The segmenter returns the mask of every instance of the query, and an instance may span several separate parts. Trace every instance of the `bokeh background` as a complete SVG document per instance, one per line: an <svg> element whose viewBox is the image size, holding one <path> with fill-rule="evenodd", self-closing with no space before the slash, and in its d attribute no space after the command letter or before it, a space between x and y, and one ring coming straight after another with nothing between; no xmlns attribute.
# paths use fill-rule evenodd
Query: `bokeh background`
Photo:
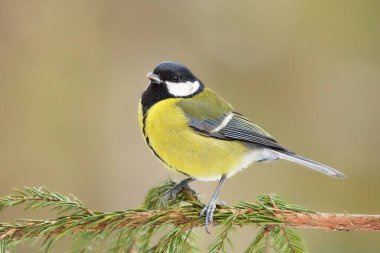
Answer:
<svg viewBox="0 0 380 253"><path fill-rule="evenodd" d="M140 96L147 84L146 74L160 61L171 60L179 61L189 66L204 83L222 95L234 105L235 109L253 120L271 133L282 143L297 152L340 169L349 177L344 180L335 180L287 162L254 165L228 180L220 197L231 204L239 200L252 201L255 195L263 193L276 193L286 197L287 201L321 211L380 214L380 167L379 154L380 104L380 1L254 1L250 0L242 1L101 1L83 0L79 1L0 1L0 195L10 194L13 187L44 185L52 190L76 195L94 210L112 210L136 207L141 204L147 190L169 177L168 172L150 152L142 139L137 122L137 106ZM379 252L380 234L366 232L326 232L314 230L300 230L311 252ZM237 229L233 239L235 245L231 252L242 252L254 236L254 228ZM18 209L1 213L0 221L9 221L34 215ZM194 183L206 202L217 183ZM216 234L208 235L200 228L202 253ZM36 252L37 248L30 245L23 245L20 252Z"/></svg>

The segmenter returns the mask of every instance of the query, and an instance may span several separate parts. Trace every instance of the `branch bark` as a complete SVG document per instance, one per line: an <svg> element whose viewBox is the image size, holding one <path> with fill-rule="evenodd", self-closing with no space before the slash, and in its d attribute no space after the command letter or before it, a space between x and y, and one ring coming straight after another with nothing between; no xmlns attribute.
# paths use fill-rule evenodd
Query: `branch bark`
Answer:
<svg viewBox="0 0 380 253"><path fill-rule="evenodd" d="M278 214L283 220L286 225L294 227L305 228L313 228L325 230L337 231L341 230L346 231L380 231L380 215L349 214L322 213L288 213Z"/></svg>

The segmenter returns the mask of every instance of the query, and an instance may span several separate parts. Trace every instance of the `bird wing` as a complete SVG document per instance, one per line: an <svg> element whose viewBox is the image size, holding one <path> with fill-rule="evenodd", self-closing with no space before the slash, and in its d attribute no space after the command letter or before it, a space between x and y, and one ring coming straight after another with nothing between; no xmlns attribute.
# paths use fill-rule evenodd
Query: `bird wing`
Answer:
<svg viewBox="0 0 380 253"><path fill-rule="evenodd" d="M259 127L248 120L241 115L234 112L230 112L230 113L221 117L217 119L200 121L191 119L189 125L194 131L200 134L220 139L241 141L250 143L259 144L269 147L286 151L291 152L282 146L272 137Z"/></svg>
<svg viewBox="0 0 380 253"><path fill-rule="evenodd" d="M260 127L254 124L249 120L238 113L234 112L232 107L220 97L216 94L208 91L210 93L205 96L195 100L190 100L184 99L178 104L182 109L187 117L189 126L197 133L206 136L214 138L232 141L240 141L250 143L258 144L275 149L292 153L291 151L279 144L276 140ZM219 104L216 108L215 104Z"/></svg>

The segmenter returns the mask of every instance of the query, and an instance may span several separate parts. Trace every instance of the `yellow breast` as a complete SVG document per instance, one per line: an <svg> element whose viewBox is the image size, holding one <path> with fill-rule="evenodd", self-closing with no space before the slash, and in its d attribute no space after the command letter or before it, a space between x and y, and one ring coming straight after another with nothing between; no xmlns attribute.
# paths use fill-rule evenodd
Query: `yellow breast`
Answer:
<svg viewBox="0 0 380 253"><path fill-rule="evenodd" d="M158 157L170 168L178 171L200 180L218 180L224 174L229 175L241 169L242 162L250 152L247 146L243 143L236 141L227 141L203 136L193 131L188 125L188 120L182 111L177 105L178 98L171 98L159 102L150 108L143 125L141 114L140 117L140 123L141 127L145 127L145 136L149 142L149 144Z"/></svg>

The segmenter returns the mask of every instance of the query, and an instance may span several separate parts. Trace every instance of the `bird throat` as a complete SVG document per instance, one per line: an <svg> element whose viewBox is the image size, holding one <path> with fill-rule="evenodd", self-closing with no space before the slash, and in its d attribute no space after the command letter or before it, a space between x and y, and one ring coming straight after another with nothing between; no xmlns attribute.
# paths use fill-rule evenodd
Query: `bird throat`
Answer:
<svg viewBox="0 0 380 253"><path fill-rule="evenodd" d="M145 118L146 114L151 107L158 102L163 100L169 98L173 97L168 91L165 85L151 82L143 93L141 99L142 109L142 113Z"/></svg>

